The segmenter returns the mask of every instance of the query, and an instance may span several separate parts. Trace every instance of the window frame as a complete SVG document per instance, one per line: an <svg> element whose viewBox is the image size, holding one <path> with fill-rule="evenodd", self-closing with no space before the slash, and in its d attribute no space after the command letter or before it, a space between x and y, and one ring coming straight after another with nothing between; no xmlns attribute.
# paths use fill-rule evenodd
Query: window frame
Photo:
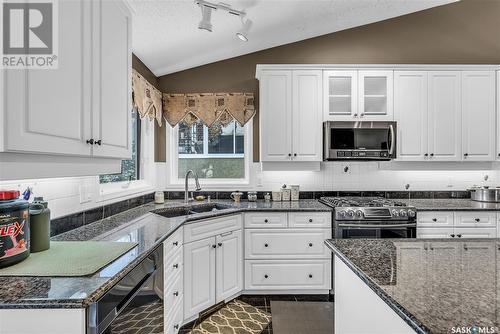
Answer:
<svg viewBox="0 0 500 334"><path fill-rule="evenodd" d="M96 176L96 181L98 185L98 191L96 203L132 195L137 195L150 193L156 189L155 184L154 151L154 133L155 121L148 118L141 119L138 117L140 124L140 131L138 139L138 166L139 180L102 183L99 182L99 175Z"/></svg>
<svg viewBox="0 0 500 334"><path fill-rule="evenodd" d="M244 154L236 154L244 158L245 177L240 179L229 178L225 179L218 178L200 179L202 190L235 189L235 186L239 186L242 190L250 187L250 165L253 158L252 146L253 140L253 120L251 120L243 126L244 134ZM166 129L167 133L166 157L167 167L166 175L167 187L177 190L184 190L184 177L179 177L178 172L178 160L179 156L178 149L178 137L179 127L178 125L173 128L168 125ZM222 158L235 157L234 154L210 154L206 155L196 154L182 154L184 158Z"/></svg>

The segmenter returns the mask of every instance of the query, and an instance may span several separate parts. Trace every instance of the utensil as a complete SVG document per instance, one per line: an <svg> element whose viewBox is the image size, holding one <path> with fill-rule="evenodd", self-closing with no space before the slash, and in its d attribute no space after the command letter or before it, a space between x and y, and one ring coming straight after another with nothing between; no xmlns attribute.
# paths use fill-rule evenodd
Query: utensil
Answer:
<svg viewBox="0 0 500 334"><path fill-rule="evenodd" d="M234 200L237 203L239 203L241 200L242 195L243 197L243 193L241 192L238 191L234 192L230 194L230 198Z"/></svg>

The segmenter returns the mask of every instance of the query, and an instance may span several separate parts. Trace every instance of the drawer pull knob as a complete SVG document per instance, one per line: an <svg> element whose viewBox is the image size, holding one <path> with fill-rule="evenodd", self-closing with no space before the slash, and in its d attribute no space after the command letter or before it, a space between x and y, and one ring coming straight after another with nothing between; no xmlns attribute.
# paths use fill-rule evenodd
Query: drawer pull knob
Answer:
<svg viewBox="0 0 500 334"><path fill-rule="evenodd" d="M449 235L453 238L455 237L455 234L453 234Z"/></svg>
<svg viewBox="0 0 500 334"><path fill-rule="evenodd" d="M460 238L463 236L461 234L457 234L457 237Z"/></svg>
<svg viewBox="0 0 500 334"><path fill-rule="evenodd" d="M432 218L432 221L435 222L438 220L436 218Z"/></svg>
<svg viewBox="0 0 500 334"><path fill-rule="evenodd" d="M222 243L218 243L218 246L221 247L222 247L223 244Z"/></svg>
<svg viewBox="0 0 500 334"><path fill-rule="evenodd" d="M263 276L267 279L269 276L266 274Z"/></svg>
<svg viewBox="0 0 500 334"><path fill-rule="evenodd" d="M173 242L173 246L178 246L178 241L174 241L176 242Z"/></svg>
<svg viewBox="0 0 500 334"><path fill-rule="evenodd" d="M213 246L212 244L212 248L216 249L214 248L218 247L214 244Z"/></svg>
<svg viewBox="0 0 500 334"><path fill-rule="evenodd" d="M178 264L174 264L173 267L173 268L177 269L178 268Z"/></svg>
<svg viewBox="0 0 500 334"><path fill-rule="evenodd" d="M179 325L177 323L175 326L174 324L174 329L177 329L175 330L179 329Z"/></svg>
<svg viewBox="0 0 500 334"><path fill-rule="evenodd" d="M179 292L177 291L173 293L174 296L178 296L179 294Z"/></svg>
<svg viewBox="0 0 500 334"><path fill-rule="evenodd" d="M268 247L268 246L267 242L264 246L267 247Z"/></svg>
<svg viewBox="0 0 500 334"><path fill-rule="evenodd" d="M309 247L312 247L313 245L313 243L309 243Z"/></svg>
<svg viewBox="0 0 500 334"><path fill-rule="evenodd" d="M476 223L477 222L480 222L480 218L475 218Z"/></svg>
<svg viewBox="0 0 500 334"><path fill-rule="evenodd" d="M309 274L309 278L312 278L314 276L311 274Z"/></svg>
<svg viewBox="0 0 500 334"><path fill-rule="evenodd" d="M311 219L310 217L309 222L312 223L313 221L312 217Z"/></svg>
<svg viewBox="0 0 500 334"><path fill-rule="evenodd" d="M268 223L268 219L265 219L264 222L267 223Z"/></svg>

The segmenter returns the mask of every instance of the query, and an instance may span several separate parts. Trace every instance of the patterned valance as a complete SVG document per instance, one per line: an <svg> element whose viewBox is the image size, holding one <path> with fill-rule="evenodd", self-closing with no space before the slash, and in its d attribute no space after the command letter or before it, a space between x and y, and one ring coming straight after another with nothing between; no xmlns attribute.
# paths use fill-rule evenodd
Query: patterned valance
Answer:
<svg viewBox="0 0 500 334"><path fill-rule="evenodd" d="M136 108L141 120L147 116L152 120L156 119L160 127L162 124L162 93L152 85L141 75L134 69L132 75L133 105Z"/></svg>
<svg viewBox="0 0 500 334"><path fill-rule="evenodd" d="M189 126L198 121L200 121L209 127L216 122L226 125L235 120L242 126L246 124L255 114L254 99L253 93L214 93L192 94L171 94L163 93L163 116L168 123L173 127L183 121Z"/></svg>

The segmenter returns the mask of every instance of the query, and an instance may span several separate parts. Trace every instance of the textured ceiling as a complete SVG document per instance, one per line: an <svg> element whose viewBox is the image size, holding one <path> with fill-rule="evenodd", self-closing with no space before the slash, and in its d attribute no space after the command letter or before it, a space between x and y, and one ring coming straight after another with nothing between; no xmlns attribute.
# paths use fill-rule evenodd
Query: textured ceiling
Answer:
<svg viewBox="0 0 500 334"><path fill-rule="evenodd" d="M168 74L221 60L297 41L379 21L457 1L455 0L274 0L228 0L224 1L235 9L244 10L253 23L248 42L243 42L236 38L235 33L242 26L239 18L222 11L217 11L212 14L213 33L197 29L201 16L199 7L189 0L129 0L133 13L133 52L158 76Z"/></svg>

